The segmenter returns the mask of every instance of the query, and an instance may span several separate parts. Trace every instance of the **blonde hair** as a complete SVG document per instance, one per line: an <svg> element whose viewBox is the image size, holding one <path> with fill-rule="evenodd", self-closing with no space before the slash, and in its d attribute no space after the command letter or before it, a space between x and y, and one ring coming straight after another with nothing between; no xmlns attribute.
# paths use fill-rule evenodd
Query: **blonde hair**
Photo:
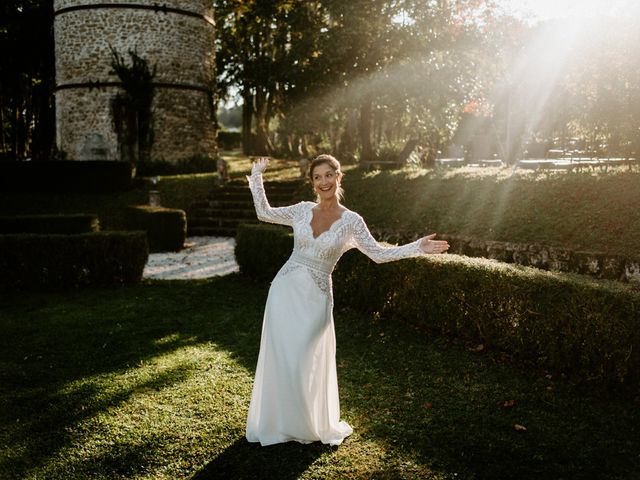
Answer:
<svg viewBox="0 0 640 480"><path fill-rule="evenodd" d="M323 164L327 165L332 169L340 180L343 176L340 163L336 158L331 155L327 154L320 154L313 159L310 165L309 172L309 177L313 185L313 172L316 167ZM344 191L338 182L338 187L336 191L336 195L341 202L344 197ZM319 203L320 199L318 194L316 198Z"/></svg>

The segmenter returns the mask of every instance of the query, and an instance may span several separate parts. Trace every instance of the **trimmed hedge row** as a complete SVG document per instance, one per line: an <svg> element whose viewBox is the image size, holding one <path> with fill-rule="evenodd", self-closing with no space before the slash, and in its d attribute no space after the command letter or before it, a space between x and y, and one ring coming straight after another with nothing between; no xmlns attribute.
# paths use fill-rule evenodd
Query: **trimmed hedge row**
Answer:
<svg viewBox="0 0 640 480"><path fill-rule="evenodd" d="M558 373L564 373L577 380L609 386L616 384L637 388L640 378L640 293L623 284L599 281L576 275L555 273L482 259L461 257L454 255L435 256L377 265L357 251L349 251L340 261L333 275L336 303L379 315L385 319L405 321L433 334L453 336L493 349L507 352L518 360ZM292 241L288 230L278 230L257 226L242 226L238 231L236 251L241 272L250 275L256 270L274 272L283 264L280 252L290 248Z"/></svg>
<svg viewBox="0 0 640 480"><path fill-rule="evenodd" d="M144 205L128 207L125 212L125 219L128 230L143 230L147 232L150 252L174 251L182 248L186 239L187 227L186 213L182 210Z"/></svg>
<svg viewBox="0 0 640 480"><path fill-rule="evenodd" d="M60 214L56 215L32 215L0 216L0 234L25 233L73 234L82 233L96 232L100 230L98 216L94 214Z"/></svg>
<svg viewBox="0 0 640 480"><path fill-rule="evenodd" d="M238 226L236 233L235 257L240 269L241 274L260 280L270 281L289 257L293 249L293 236L290 229L274 225L264 224L243 224Z"/></svg>
<svg viewBox="0 0 640 480"><path fill-rule="evenodd" d="M105 193L131 189L134 170L133 164L127 162L113 161L81 161L61 160L59 161L22 161L0 162L0 191L21 192L72 192Z"/></svg>
<svg viewBox="0 0 640 480"><path fill-rule="evenodd" d="M148 246L145 232L96 232L69 235L14 234L10 235L0 235L0 270L3 274L0 278L0 289L14 289L38 287L62 287L92 285L106 285L136 283L141 282L143 270L148 258Z"/></svg>

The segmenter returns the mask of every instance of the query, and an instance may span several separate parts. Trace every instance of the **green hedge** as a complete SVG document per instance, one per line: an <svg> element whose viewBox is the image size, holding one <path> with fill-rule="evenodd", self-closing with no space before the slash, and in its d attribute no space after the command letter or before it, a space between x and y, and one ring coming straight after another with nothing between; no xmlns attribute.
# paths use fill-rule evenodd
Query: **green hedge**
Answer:
<svg viewBox="0 0 640 480"><path fill-rule="evenodd" d="M0 235L0 270L3 274L0 278L0 289L14 289L40 287L52 288L91 285L106 285L136 283L142 279L143 270L148 258L148 245L144 232L97 232L69 235L14 234L10 235Z"/></svg>
<svg viewBox="0 0 640 480"><path fill-rule="evenodd" d="M126 209L125 214L125 218L127 229L134 230L143 230L147 232L150 252L174 251L182 248L186 238L187 226L186 213L182 210L142 205L140 206L132 206Z"/></svg>
<svg viewBox="0 0 640 480"><path fill-rule="evenodd" d="M219 130L217 133L217 143L220 148L224 150L232 150L241 147L242 143L242 132L231 131L227 131Z"/></svg>
<svg viewBox="0 0 640 480"><path fill-rule="evenodd" d="M58 161L24 161L0 162L0 191L23 192L72 192L105 193L131 189L134 170L132 163L115 161L80 161L60 160Z"/></svg>
<svg viewBox="0 0 640 480"><path fill-rule="evenodd" d="M242 224L237 228L235 254L241 273L250 277L262 280L271 280L290 255L293 248L293 236L289 228L274 225L256 224Z"/></svg>
<svg viewBox="0 0 640 480"><path fill-rule="evenodd" d="M433 334L459 337L492 350L505 351L519 361L556 372L570 375L573 379L609 386L617 383L637 388L640 378L640 294L626 284L598 281L576 275L554 273L482 259L474 259L452 255L434 256L379 265L373 263L358 251L349 251L340 261L333 275L336 303L379 315L386 320L397 320L407 322ZM272 228L263 236L258 225L249 229L243 226L238 233L236 250L241 272L251 275L256 267L244 263L257 261L261 270L277 271L282 259L280 255L262 254L254 261L256 245L260 245L262 252L279 252L293 245L287 230L275 235ZM269 261L279 264L270 267Z"/></svg>
<svg viewBox="0 0 640 480"><path fill-rule="evenodd" d="M0 216L0 234L23 233L75 234L82 233L96 232L100 230L98 216L94 214L60 214L56 215L29 215L7 216Z"/></svg>

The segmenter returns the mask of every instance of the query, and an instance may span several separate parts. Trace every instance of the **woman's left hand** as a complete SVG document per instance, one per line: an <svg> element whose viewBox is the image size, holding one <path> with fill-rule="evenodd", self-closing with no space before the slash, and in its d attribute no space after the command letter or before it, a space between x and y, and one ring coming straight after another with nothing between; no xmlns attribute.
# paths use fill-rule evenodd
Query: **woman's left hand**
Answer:
<svg viewBox="0 0 640 480"><path fill-rule="evenodd" d="M420 243L420 247L423 252L429 254L436 254L445 253L449 249L449 245L447 241L441 240L432 240L436 237L435 233L422 238Z"/></svg>

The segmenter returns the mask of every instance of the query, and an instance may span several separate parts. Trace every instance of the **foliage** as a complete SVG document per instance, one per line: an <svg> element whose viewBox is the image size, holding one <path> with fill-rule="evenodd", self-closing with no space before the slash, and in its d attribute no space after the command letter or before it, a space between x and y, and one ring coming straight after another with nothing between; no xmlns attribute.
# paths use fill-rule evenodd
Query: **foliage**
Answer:
<svg viewBox="0 0 640 480"><path fill-rule="evenodd" d="M217 131L217 143L219 148L225 150L233 150L241 147L242 141L242 133L233 131Z"/></svg>
<svg viewBox="0 0 640 480"><path fill-rule="evenodd" d="M187 226L187 220L185 212L183 210L143 205L133 206L126 209L125 217L126 225L129 230L141 230L146 231L150 252L172 251L179 250L183 247L186 238Z"/></svg>
<svg viewBox="0 0 640 480"><path fill-rule="evenodd" d="M113 100L112 106L114 127L118 137L120 153L120 160L134 163L150 161L150 154L153 141L153 116L152 105L154 94L153 80L156 75L156 66L150 67L146 59L139 56L135 50L129 50L131 65L127 64L123 56L110 46L112 57L111 65L122 83L123 94L118 94Z"/></svg>
<svg viewBox="0 0 640 480"><path fill-rule="evenodd" d="M354 427L355 433L338 448L316 444L304 445L292 442L266 448L244 441L244 428L259 345L266 286L234 275L205 281L158 282L119 288L89 289L1 296L0 370L5 388L0 389L2 454L0 474L3 478L111 479L116 478L198 479L318 478L466 480L556 480L560 478L616 480L633 478L638 470L640 412L638 406L611 398L601 400L554 377L532 375L504 364L497 356L468 352L462 345L428 338L401 324L337 308L335 322L342 417ZM515 431L514 424L524 425L527 431Z"/></svg>
<svg viewBox="0 0 640 480"><path fill-rule="evenodd" d="M467 259L453 255L435 256L378 266L356 252L350 252L341 259L333 276L337 303L391 320L400 320L437 335L456 337L499 351L506 351L516 359L558 373L567 374L578 380L606 386L621 384L632 391L639 386L640 346L639 321L640 295L628 287L565 274L553 274L526 267L517 267L481 259ZM258 244L270 252L291 251L291 234L253 226L237 238L237 259L242 273L271 272L282 264L282 255L263 255L255 271L252 262Z"/></svg>
<svg viewBox="0 0 640 480"><path fill-rule="evenodd" d="M96 232L100 230L99 220L96 214L56 214L54 215L28 215L0 216L0 234L15 233L35 233L66 234Z"/></svg>
<svg viewBox="0 0 640 480"><path fill-rule="evenodd" d="M44 162L0 162L0 189L7 192L83 192L100 193L120 191L131 188L133 176L133 164L126 162L119 162L102 160L84 161L51 160Z"/></svg>
<svg viewBox="0 0 640 480"><path fill-rule="evenodd" d="M458 1L451 7L445 2L366 0L339 2L325 0L310 2L295 1L260 3L221 1L216 6L221 35L218 45L219 87L224 95L231 85L239 86L243 100L245 143L250 141L253 114L255 118L259 153L271 152L275 147L285 154L308 156L318 151L325 136L329 150L352 157L358 145L364 158L369 160L373 151L372 140L377 147L387 141L403 142L410 136L419 136L423 142L443 142L451 133L451 125L463 100L474 96L477 88L485 83L477 80L479 66L467 60L482 49L482 32L478 22L467 21L474 13L486 12L485 21L492 22L493 2ZM280 146L272 146L265 141L270 120L278 116ZM480 64L490 56L477 55Z"/></svg>
<svg viewBox="0 0 640 480"><path fill-rule="evenodd" d="M146 237L143 232L93 232L67 235L45 234L16 234L0 235L0 267L4 274L0 279L0 289L50 288L54 289L94 285L116 285L141 282L142 272L148 256L148 249Z"/></svg>
<svg viewBox="0 0 640 480"><path fill-rule="evenodd" d="M0 160L22 160L26 158L37 160L45 160L50 158L54 150L55 120L53 90L55 85L54 63L53 12L51 0L3 0L0 5Z"/></svg>
<svg viewBox="0 0 640 480"><path fill-rule="evenodd" d="M247 276L265 281L272 279L290 255L293 248L293 237L289 229L273 225L263 225L245 224L239 226L237 230L235 254L241 273Z"/></svg>

